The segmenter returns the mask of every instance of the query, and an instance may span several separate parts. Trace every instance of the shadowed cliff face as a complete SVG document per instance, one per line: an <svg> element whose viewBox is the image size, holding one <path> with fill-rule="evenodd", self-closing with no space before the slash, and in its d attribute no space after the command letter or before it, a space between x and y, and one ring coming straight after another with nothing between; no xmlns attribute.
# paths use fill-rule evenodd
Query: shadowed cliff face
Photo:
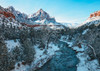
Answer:
<svg viewBox="0 0 100 71"><path fill-rule="evenodd" d="M36 71L76 71L77 69L76 64L77 66L78 60L78 58L76 56L75 50L74 52L71 48L68 47L66 43L62 42L59 42L59 44L60 50L56 52L55 56L53 56L53 58L49 61L41 68Z"/></svg>

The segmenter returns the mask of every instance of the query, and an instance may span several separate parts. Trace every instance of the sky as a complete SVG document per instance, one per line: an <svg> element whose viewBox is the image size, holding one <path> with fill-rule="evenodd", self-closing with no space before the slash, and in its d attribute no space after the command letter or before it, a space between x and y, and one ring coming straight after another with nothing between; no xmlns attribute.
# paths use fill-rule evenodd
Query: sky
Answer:
<svg viewBox="0 0 100 71"><path fill-rule="evenodd" d="M0 5L3 7L13 6L15 9L21 12L25 13L29 15L30 14L32 14L36 12L40 9L42 8L42 9L48 13L49 13L50 16L55 17L55 18L58 22L69 23L81 23L85 21L89 16L90 14L96 11L100 10L100 0L0 0Z"/></svg>

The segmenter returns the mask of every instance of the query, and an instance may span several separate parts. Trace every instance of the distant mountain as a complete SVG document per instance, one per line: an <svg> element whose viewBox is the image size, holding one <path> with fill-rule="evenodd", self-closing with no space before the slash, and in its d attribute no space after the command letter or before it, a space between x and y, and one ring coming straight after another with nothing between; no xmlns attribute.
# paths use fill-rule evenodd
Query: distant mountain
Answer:
<svg viewBox="0 0 100 71"><path fill-rule="evenodd" d="M70 28L76 28L81 25L80 24L80 23L61 23L64 25Z"/></svg>
<svg viewBox="0 0 100 71"><path fill-rule="evenodd" d="M9 8L4 8L0 6L0 15L5 16L6 19L11 18L13 18L15 20L11 22L18 21L16 22L22 24L20 25L25 25L29 27L35 27L48 26L48 28L50 28L55 29L53 28L58 29L59 28L60 29L64 27L65 26L60 23L56 22L55 18L54 18L50 16L49 15L48 13L41 9L35 13L29 16L26 14L22 13L19 11L15 10L15 8L11 6L7 7Z"/></svg>
<svg viewBox="0 0 100 71"><path fill-rule="evenodd" d="M47 13L41 9L35 13L29 16L25 14L18 11L16 11L14 7L11 6L7 8L6 9L13 13L16 18L16 20L20 22L20 23L33 24L39 24L44 23L48 24L52 22L53 23L55 23L56 22L54 18L50 17L48 13Z"/></svg>
<svg viewBox="0 0 100 71"><path fill-rule="evenodd" d="M37 12L32 14L33 15L28 15L24 13L20 13L22 12L16 10L13 6L9 6L8 8L4 8L0 6L0 11L3 12L1 11L9 13L11 15L9 17L15 18L16 21L22 24L30 26L35 25L46 25L53 28L61 28L63 26L70 27L71 28L79 26L78 25L77 23L60 23L56 21L54 17L52 17L46 12L42 9L38 10ZM1 12L1 14L2 14L2 13Z"/></svg>
<svg viewBox="0 0 100 71"><path fill-rule="evenodd" d="M50 17L48 13L41 9L39 10L28 18L32 20L33 21L35 21L40 20L38 21L46 20L52 22L56 22L55 19L55 18Z"/></svg>

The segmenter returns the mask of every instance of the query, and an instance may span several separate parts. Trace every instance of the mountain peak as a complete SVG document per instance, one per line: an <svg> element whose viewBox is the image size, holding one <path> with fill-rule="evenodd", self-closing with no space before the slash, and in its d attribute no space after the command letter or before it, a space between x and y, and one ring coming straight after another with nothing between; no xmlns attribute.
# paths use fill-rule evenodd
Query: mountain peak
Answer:
<svg viewBox="0 0 100 71"><path fill-rule="evenodd" d="M34 14L32 15L37 16L42 16L45 15L43 16L47 15L50 16L46 13L48 12L46 12L42 9L40 9Z"/></svg>
<svg viewBox="0 0 100 71"><path fill-rule="evenodd" d="M15 11L15 8L13 6L9 6L8 9L11 11Z"/></svg>
<svg viewBox="0 0 100 71"><path fill-rule="evenodd" d="M47 12L46 12L42 9L39 10L34 14L39 15L48 15L49 16Z"/></svg>
<svg viewBox="0 0 100 71"><path fill-rule="evenodd" d="M44 12L44 10L42 8L38 10L40 12Z"/></svg>

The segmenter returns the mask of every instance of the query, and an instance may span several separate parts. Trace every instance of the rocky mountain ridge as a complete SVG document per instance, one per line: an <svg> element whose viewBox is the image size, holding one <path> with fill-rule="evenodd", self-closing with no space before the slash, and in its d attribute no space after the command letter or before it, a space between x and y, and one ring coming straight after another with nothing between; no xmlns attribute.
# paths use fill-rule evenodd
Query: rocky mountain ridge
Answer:
<svg viewBox="0 0 100 71"><path fill-rule="evenodd" d="M19 23L19 24L24 25L28 27L37 27L50 26L47 28L51 28L52 30L52 28L59 29L63 29L65 26L63 24L56 22L55 18L50 17L49 14L41 9L29 17L29 16L16 10L15 9L14 7L10 6L7 8L0 7L1 9L1 15L3 15L7 18L10 17L8 18L12 18Z"/></svg>
<svg viewBox="0 0 100 71"><path fill-rule="evenodd" d="M96 12L90 14L90 15L86 21L85 20L84 24L95 21L99 21L100 19L100 11L96 11Z"/></svg>
<svg viewBox="0 0 100 71"><path fill-rule="evenodd" d="M35 22L35 21L39 20L40 21L45 19L46 20L50 22L56 22L55 19L50 17L48 13L47 13L41 9L39 10L35 13L29 17L29 16L16 10L15 9L14 7L10 6L7 8L0 7L1 9L0 10L5 12L9 12L13 14L15 17L15 19L21 23L34 24Z"/></svg>
<svg viewBox="0 0 100 71"><path fill-rule="evenodd" d="M100 16L100 11L97 11L95 12L91 14L90 13L90 18Z"/></svg>

